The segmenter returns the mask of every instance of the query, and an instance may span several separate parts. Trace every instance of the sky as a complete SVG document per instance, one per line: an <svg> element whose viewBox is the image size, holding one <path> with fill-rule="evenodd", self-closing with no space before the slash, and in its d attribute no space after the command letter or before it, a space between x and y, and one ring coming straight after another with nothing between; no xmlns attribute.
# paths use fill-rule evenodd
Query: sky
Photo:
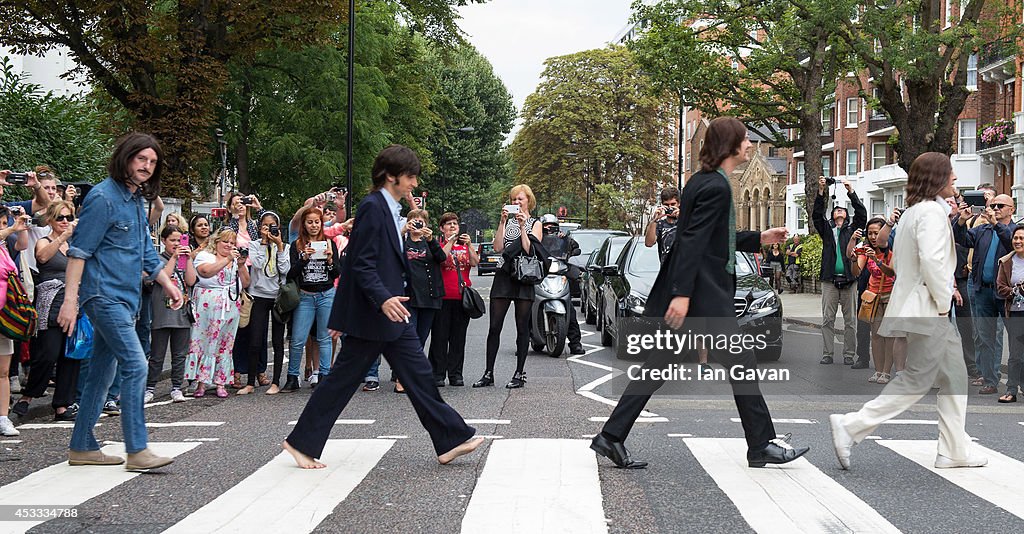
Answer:
<svg viewBox="0 0 1024 534"><path fill-rule="evenodd" d="M631 15L630 0L490 0L483 4L472 4L457 9L462 17L459 24L477 50L487 58L512 95L517 114L516 126L508 139L510 143L519 127L518 115L526 98L537 86L547 58L606 46L627 23Z"/></svg>

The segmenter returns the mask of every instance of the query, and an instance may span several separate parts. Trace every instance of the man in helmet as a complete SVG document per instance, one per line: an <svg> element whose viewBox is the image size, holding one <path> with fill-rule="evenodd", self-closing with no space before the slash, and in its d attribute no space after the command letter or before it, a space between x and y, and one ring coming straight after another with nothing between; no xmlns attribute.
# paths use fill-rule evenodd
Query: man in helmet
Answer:
<svg viewBox="0 0 1024 534"><path fill-rule="evenodd" d="M542 244L551 257L556 257L567 262L568 258L580 254L580 247L572 238L560 231L559 222L556 216L552 214L544 214L540 220L543 231ZM569 305L569 313L567 338L571 354L576 355L585 353L581 343L581 332L576 316L575 306ZM572 279L578 279L581 273L577 267L570 265L567 276Z"/></svg>

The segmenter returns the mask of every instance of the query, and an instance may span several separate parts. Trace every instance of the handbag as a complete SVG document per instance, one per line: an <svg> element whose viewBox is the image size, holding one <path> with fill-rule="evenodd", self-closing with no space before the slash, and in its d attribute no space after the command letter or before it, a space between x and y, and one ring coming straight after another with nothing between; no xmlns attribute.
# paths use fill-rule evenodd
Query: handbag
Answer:
<svg viewBox="0 0 1024 534"><path fill-rule="evenodd" d="M865 322L872 322L883 304L887 303L889 295L888 293L881 295L869 290L865 290L861 295L861 303L858 312L858 319ZM881 279L880 288L884 287L886 280L886 276L882 272Z"/></svg>
<svg viewBox="0 0 1024 534"><path fill-rule="evenodd" d="M0 310L0 335L16 341L28 341L36 331L37 313L32 301L28 297L17 272L12 270L8 273L5 305Z"/></svg>
<svg viewBox="0 0 1024 534"><path fill-rule="evenodd" d="M461 297L461 302L463 310L471 319L475 319L484 315L485 311L485 304L480 294L473 288L465 285L458 262L453 255L452 258L456 269L459 285Z"/></svg>
<svg viewBox="0 0 1024 534"><path fill-rule="evenodd" d="M89 359L92 355L92 350L94 334L93 326L86 315L84 313L77 321L72 335L67 338L65 350L65 357L77 360Z"/></svg>
<svg viewBox="0 0 1024 534"><path fill-rule="evenodd" d="M300 300L300 296L297 282L294 280L290 280L280 286L272 311L279 322L286 322L289 315L298 307Z"/></svg>
<svg viewBox="0 0 1024 534"><path fill-rule="evenodd" d="M512 278L522 284L529 285L537 285L544 277L543 271L540 259L532 255L520 254L513 260L512 273Z"/></svg>

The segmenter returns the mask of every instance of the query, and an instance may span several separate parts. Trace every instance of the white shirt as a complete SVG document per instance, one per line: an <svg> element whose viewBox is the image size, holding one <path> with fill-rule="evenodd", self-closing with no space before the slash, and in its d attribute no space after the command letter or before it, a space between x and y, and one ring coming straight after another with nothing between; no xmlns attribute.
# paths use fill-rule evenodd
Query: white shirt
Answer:
<svg viewBox="0 0 1024 534"><path fill-rule="evenodd" d="M391 212L394 222L400 248L404 250L404 245L401 233L401 229L403 225L401 214L401 205L399 201L395 200L391 194L382 188L380 192L386 201Z"/></svg>

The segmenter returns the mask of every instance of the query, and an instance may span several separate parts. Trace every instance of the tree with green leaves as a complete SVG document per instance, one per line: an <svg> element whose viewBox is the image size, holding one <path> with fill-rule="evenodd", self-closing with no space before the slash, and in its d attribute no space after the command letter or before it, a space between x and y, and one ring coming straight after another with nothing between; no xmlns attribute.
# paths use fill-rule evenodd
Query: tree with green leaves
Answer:
<svg viewBox="0 0 1024 534"><path fill-rule="evenodd" d="M590 227L612 226L614 219L609 211L594 208L595 193L603 184L622 192L635 202L653 199L660 185L674 182L669 159L670 143L664 134L672 118L661 94L657 93L630 50L622 46L611 46L547 59L539 86L526 100L522 113L523 125L510 148L518 179L532 187L543 212L565 204L573 218L581 221L586 215L587 188L591 188ZM628 225L639 225L638 211L631 211Z"/></svg>
<svg viewBox="0 0 1024 534"><path fill-rule="evenodd" d="M645 33L631 45L643 70L655 81L656 87L677 97L681 104L695 108L707 116L732 115L744 121L749 127L772 136L777 147L791 146L804 152L806 176L815 178L821 174L822 135L822 113L833 100L837 78L848 71L851 64L848 57L838 52L836 30L849 13L840 2L808 0L800 8L787 0L756 0L741 2L729 0L665 0L652 6L634 2L634 19L646 21ZM817 190L817 180L810 178L805 182L805 208L809 217ZM787 129L798 129L802 135L794 142L789 139Z"/></svg>
<svg viewBox="0 0 1024 534"><path fill-rule="evenodd" d="M38 85L27 82L14 72L13 66L7 58L0 56L0 168L22 171L31 170L37 165L48 164L67 182L94 182L104 178L111 149L112 137L104 133L103 118L91 104L81 97L64 97L42 92Z"/></svg>
<svg viewBox="0 0 1024 534"><path fill-rule="evenodd" d="M845 48L856 57L860 68L866 69L878 91L877 97L863 87L860 94L870 105L881 107L900 134L893 140L899 166L908 171L913 160L922 153L932 151L951 154L956 146L957 122L971 92L967 87L968 62L971 55L992 44L1012 47L1011 58L1021 53L1016 41L1022 37L1022 25L1015 23L1020 7L993 0L967 0L958 3L958 17L944 25L944 4L936 0L896 1L888 0L866 3L843 0L844 7L852 14L837 29ZM813 9L800 0L788 0L804 12Z"/></svg>
<svg viewBox="0 0 1024 534"><path fill-rule="evenodd" d="M436 162L436 170L426 174L420 183L429 189L428 206L440 216L442 210L460 213L474 207L485 207L494 203L488 191L495 181L507 186L511 178L508 167L507 156L502 147L505 137L511 131L515 117L515 111L510 94L504 84L494 73L490 62L470 45L462 45L449 53L439 50L433 51L431 63L439 69L439 88L434 107L442 116L444 127L439 129L428 144Z"/></svg>
<svg viewBox="0 0 1024 534"><path fill-rule="evenodd" d="M0 0L0 19L7 21L0 43L14 48L17 53L42 53L60 44L68 48L80 72L127 113L118 115L126 120L121 129L138 129L154 133L166 147L167 174L163 183L165 195L188 198L194 195L191 185L198 180L200 162L214 152L211 140L220 97L229 79L228 63L235 61L244 62L267 50L324 43L338 23L347 19L347 3L340 0L231 0L189 1L103 0L83 2L68 0ZM399 5L411 24L435 39L451 42L459 39L453 5L464 5L468 0L400 0Z"/></svg>

